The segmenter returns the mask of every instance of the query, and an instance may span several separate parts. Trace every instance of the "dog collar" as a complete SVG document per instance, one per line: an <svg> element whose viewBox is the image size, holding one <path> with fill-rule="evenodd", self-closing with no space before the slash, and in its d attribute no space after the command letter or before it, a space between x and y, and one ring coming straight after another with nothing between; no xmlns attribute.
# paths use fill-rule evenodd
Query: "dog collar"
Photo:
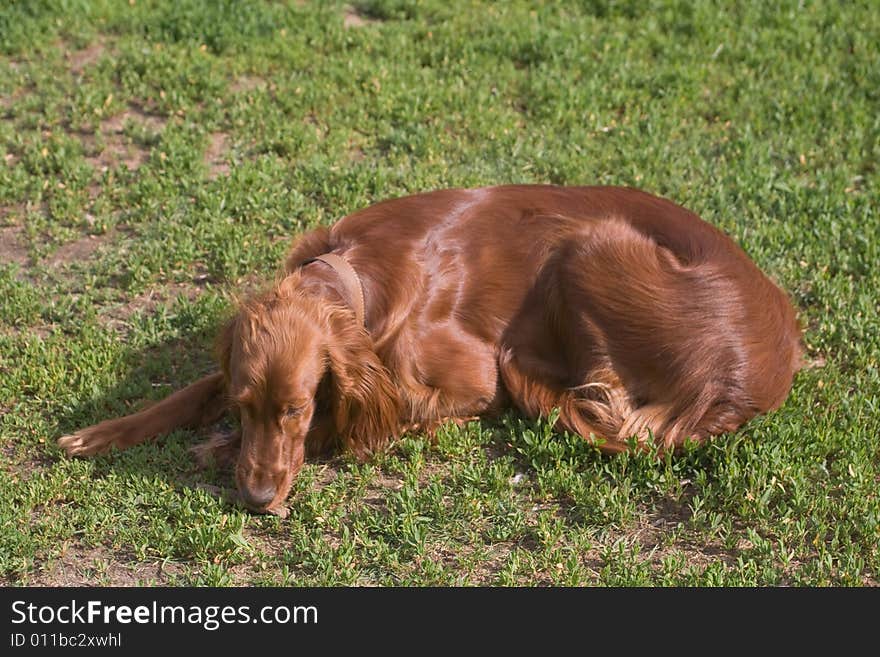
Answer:
<svg viewBox="0 0 880 657"><path fill-rule="evenodd" d="M358 324L364 325L365 317L365 305L363 289L360 278L357 273L348 261L344 258L333 253L326 253L315 257L306 262L305 264L319 260L327 264L337 272L352 302Z"/></svg>

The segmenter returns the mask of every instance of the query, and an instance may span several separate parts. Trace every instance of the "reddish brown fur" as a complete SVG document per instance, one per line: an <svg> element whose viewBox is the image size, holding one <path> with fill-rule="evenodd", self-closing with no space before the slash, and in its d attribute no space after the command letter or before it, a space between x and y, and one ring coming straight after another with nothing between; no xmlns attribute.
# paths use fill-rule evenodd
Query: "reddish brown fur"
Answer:
<svg viewBox="0 0 880 657"><path fill-rule="evenodd" d="M70 454L91 454L114 446L123 448L184 425L195 425L215 418L227 397L242 416L241 436L211 440L202 452L237 458L236 477L245 502L258 511L279 508L306 456L340 447L365 458L407 428L429 429L441 421L496 412L511 405L533 418L560 409L559 426L593 440L606 452L623 451L633 435L643 442L653 436L666 449L735 429L752 417L780 406L800 364L800 333L791 303L730 238L688 211L666 200L629 188L506 186L482 189L437 191L379 203L297 238L274 288L246 302L217 339L222 375L211 375L140 414L102 423L58 440ZM347 291L332 267L309 260L328 251L344 256L359 274L366 302L365 326L357 325Z"/></svg>

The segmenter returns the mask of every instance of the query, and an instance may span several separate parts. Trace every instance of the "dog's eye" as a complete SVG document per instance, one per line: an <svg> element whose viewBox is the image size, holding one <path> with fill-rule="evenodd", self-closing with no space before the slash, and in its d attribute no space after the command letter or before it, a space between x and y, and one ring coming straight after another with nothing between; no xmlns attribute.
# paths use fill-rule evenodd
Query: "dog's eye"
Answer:
<svg viewBox="0 0 880 657"><path fill-rule="evenodd" d="M288 406L285 410L284 414L286 418L294 418L300 416L304 412L305 408L304 406Z"/></svg>

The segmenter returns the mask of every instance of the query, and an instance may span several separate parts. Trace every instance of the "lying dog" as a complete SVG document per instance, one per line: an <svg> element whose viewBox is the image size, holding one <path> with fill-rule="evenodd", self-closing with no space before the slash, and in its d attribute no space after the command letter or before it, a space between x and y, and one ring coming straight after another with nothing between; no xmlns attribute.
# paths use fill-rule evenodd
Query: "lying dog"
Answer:
<svg viewBox="0 0 880 657"><path fill-rule="evenodd" d="M254 511L274 511L281 507L306 457L339 447L364 458L407 429L429 430L445 420L494 413L512 405L533 419L559 409L558 426L595 442L605 453L626 450L634 437L642 444L655 439L664 450L736 429L752 417L781 405L800 363L800 332L791 302L726 235L674 203L630 188L521 186L431 192L382 202L301 236L292 246L281 277L272 289L245 302L217 339L220 370L140 412L86 428L57 441L71 456L129 447L180 427L211 423L229 408L240 414L241 433L226 440L210 440L204 451L234 457L237 485L245 503Z"/></svg>

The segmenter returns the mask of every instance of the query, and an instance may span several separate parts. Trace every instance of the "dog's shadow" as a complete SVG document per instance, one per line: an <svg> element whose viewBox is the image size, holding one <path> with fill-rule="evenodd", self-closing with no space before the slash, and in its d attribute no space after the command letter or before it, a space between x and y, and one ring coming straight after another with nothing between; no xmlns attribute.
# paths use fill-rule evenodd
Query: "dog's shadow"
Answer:
<svg viewBox="0 0 880 657"><path fill-rule="evenodd" d="M115 365L118 376L112 385L100 387L95 393L67 407L57 417L57 431L51 438L46 460L57 463L69 458L55 443L59 437L103 421L137 412L206 375L219 370L212 349L213 335L195 334L151 344L143 349L129 348ZM88 458L92 464L92 476L97 479L120 475L142 480L157 480L174 489L201 490L230 510L247 510L238 497L231 464L201 463L192 449L213 436L234 434L238 428L238 420L228 412L215 424L193 429L180 429L125 450L115 450ZM568 449L567 456L583 464L583 468L600 470L607 465L607 457L581 439L562 438L541 422L528 421L515 412L508 411L494 418L482 418L481 425L494 436L489 447L495 456L505 452L516 460L519 470L530 472L540 470L542 458L559 458L555 450L533 454L537 448L523 442L526 435L547 433L543 441L550 445L558 443L554 449ZM696 448L686 450L693 467L713 458L706 450ZM309 463L330 463L341 467L346 459L340 454L330 454L308 459Z"/></svg>
<svg viewBox="0 0 880 657"><path fill-rule="evenodd" d="M55 463L70 458L54 443L58 438L102 421L128 415L143 409L208 374L219 370L213 355L211 335L193 335L151 344L143 349L128 348L122 358L114 364L118 375L112 385L100 387L90 397L85 394L79 402L69 405L57 417L57 432L51 439L50 454ZM143 479L157 479L174 488L201 489L230 507L242 508L238 500L231 467L227 464L200 463L192 448L212 436L235 433L237 421L231 413L225 413L222 418L212 425L191 429L180 429L124 450L114 449L106 453L88 457L92 464L92 474L97 479L108 477L111 473Z"/></svg>

